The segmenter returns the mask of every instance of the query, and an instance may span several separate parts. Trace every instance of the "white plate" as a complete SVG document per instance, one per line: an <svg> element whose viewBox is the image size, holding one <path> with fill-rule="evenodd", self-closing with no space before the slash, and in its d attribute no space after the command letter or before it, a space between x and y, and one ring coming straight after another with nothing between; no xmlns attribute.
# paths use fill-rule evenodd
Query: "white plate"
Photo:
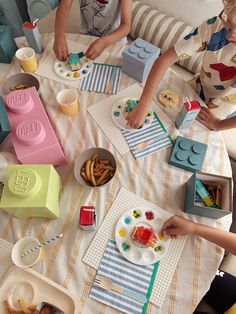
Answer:
<svg viewBox="0 0 236 314"><path fill-rule="evenodd" d="M47 302L61 309L66 314L78 314L77 302L70 292L64 288L50 280L44 276L29 268L27 269L23 269L13 266L9 270L1 282L0 291L0 313L5 313L5 307L3 302L12 291L12 287L18 284L18 287L23 282L25 290L27 283L33 287L34 292L33 301L34 305L38 305L42 302ZM13 293L17 294L16 289ZM25 301L29 300L25 297Z"/></svg>
<svg viewBox="0 0 236 314"><path fill-rule="evenodd" d="M82 59L81 57L81 62L80 66L81 66L80 70L76 71L71 71L68 61L58 61L60 60L55 61L54 65L54 69L57 75L65 79L70 80L79 80L87 76L92 71L93 67L93 62L85 57L83 57ZM79 75L79 77L75 77L75 75Z"/></svg>
<svg viewBox="0 0 236 314"><path fill-rule="evenodd" d="M132 100L137 100L137 97L126 97L118 100L113 106L111 112L112 121L113 121L115 125L121 129L134 132L135 131L140 131L138 130L144 129L150 126L152 122L153 118L153 113L151 110L148 114L145 120L143 126L137 129L132 128L129 126L127 126L127 122L125 118L128 112L127 107L127 101L131 99Z"/></svg>
<svg viewBox="0 0 236 314"><path fill-rule="evenodd" d="M116 226L115 234L115 238L117 246L120 252L126 259L135 264L140 265L150 265L160 260L167 254L168 250L169 244L171 240L169 237L164 237L159 234L164 221L164 219L159 215L157 211L151 210L147 208L132 208L123 214L120 218ZM155 231L158 236L157 244L153 247L140 247L136 245L131 236L133 231L136 226L140 226L151 227ZM149 220L147 213L152 213L153 218Z"/></svg>

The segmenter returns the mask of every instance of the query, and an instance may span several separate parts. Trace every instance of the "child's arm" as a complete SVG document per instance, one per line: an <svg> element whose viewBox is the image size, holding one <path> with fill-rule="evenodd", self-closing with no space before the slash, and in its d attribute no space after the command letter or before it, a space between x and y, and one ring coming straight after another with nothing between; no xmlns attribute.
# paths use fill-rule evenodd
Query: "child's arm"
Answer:
<svg viewBox="0 0 236 314"><path fill-rule="evenodd" d="M116 30L109 34L94 41L89 47L86 53L86 56L91 59L95 59L96 58L102 53L105 48L114 43L115 43L121 39L129 34L131 26L132 3L132 0L121 0L121 8L120 25Z"/></svg>
<svg viewBox="0 0 236 314"><path fill-rule="evenodd" d="M215 228L205 225L193 222L177 215L170 218L163 224L161 232L168 235L176 237L178 235L192 235L199 236L223 248L232 254L236 255L236 234L230 232Z"/></svg>
<svg viewBox="0 0 236 314"><path fill-rule="evenodd" d="M176 53L174 48L172 47L164 53L155 61L149 74L142 94L138 104L127 116L127 124L131 126L132 128L136 128L140 127L143 123L150 107L152 102L152 99L156 91L156 89L165 73L168 67L177 62L179 58Z"/></svg>
<svg viewBox="0 0 236 314"><path fill-rule="evenodd" d="M236 116L226 119L221 120L214 115L209 108L203 106L197 117L197 121L198 121L208 128L208 129L216 131L224 130L234 128L236 128Z"/></svg>
<svg viewBox="0 0 236 314"><path fill-rule="evenodd" d="M66 60L69 53L68 48L65 37L65 30L70 10L73 0L61 0L56 13L55 27L54 44L53 48L56 55L59 60L64 61Z"/></svg>

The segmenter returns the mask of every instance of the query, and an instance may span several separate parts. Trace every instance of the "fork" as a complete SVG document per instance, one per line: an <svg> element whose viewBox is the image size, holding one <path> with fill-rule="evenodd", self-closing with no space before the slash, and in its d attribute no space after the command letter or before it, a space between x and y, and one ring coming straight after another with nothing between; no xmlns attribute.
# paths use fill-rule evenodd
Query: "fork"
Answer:
<svg viewBox="0 0 236 314"><path fill-rule="evenodd" d="M146 296L143 295L121 287L121 286L114 284L111 279L103 277L96 277L94 281L95 284L105 290L112 290L118 292L131 298L141 303L146 303L147 301L147 300Z"/></svg>
<svg viewBox="0 0 236 314"><path fill-rule="evenodd" d="M145 149L152 144L156 143L158 141L165 138L166 136L166 134L165 133L161 133L161 134L157 136L152 139L151 139L146 142L142 142L138 144L133 147L134 150L137 151Z"/></svg>

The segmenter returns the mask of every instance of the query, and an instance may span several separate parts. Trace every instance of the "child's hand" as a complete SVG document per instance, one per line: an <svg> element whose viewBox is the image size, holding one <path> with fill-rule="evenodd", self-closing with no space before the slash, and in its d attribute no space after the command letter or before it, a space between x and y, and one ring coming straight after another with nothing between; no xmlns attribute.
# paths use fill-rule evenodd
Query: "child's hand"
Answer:
<svg viewBox="0 0 236 314"><path fill-rule="evenodd" d="M181 235L194 234L195 230L195 223L180 216L175 215L168 219L163 225L161 231L164 235L169 235L173 237L177 237L177 235Z"/></svg>
<svg viewBox="0 0 236 314"><path fill-rule="evenodd" d="M87 50L85 54L87 58L94 60L95 59L100 56L104 49L107 47L106 40L105 38L101 38L97 39L93 42L90 45Z"/></svg>
<svg viewBox="0 0 236 314"><path fill-rule="evenodd" d="M66 61L69 53L68 47L66 41L64 37L59 37L61 38L55 38L53 49L57 58L62 61Z"/></svg>
<svg viewBox="0 0 236 314"><path fill-rule="evenodd" d="M205 107L202 107L196 119L198 121L208 128L208 129L218 131L220 127L220 122L221 120L214 115L209 108Z"/></svg>
<svg viewBox="0 0 236 314"><path fill-rule="evenodd" d="M128 113L126 117L127 123L131 128L138 128L142 126L145 120L147 113L144 109L144 108L138 105L132 111Z"/></svg>

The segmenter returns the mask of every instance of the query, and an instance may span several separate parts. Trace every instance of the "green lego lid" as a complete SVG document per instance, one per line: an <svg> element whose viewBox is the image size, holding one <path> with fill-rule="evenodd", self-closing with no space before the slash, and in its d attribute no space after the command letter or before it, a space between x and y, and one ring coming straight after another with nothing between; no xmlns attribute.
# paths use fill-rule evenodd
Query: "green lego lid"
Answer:
<svg viewBox="0 0 236 314"><path fill-rule="evenodd" d="M38 192L41 186L41 180L39 175L34 170L29 167L30 168L24 169L19 169L12 173L8 180L8 187L11 192L19 197L26 198L33 196Z"/></svg>

